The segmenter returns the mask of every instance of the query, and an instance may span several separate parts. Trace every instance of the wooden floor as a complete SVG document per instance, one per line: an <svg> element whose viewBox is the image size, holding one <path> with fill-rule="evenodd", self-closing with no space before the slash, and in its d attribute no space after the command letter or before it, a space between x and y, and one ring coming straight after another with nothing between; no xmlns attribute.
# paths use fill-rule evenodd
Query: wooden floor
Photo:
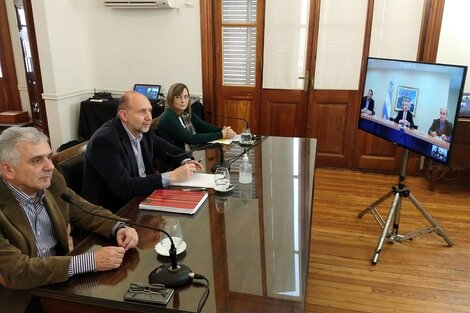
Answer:
<svg viewBox="0 0 470 313"><path fill-rule="evenodd" d="M382 230L370 212L358 219L357 214L388 192L398 181L398 176L337 169L318 168L315 174L315 190L309 273L307 293L307 312L323 313L364 312L400 312L433 313L470 312L470 179L464 177L457 181L439 181L434 192L429 191L427 180L423 177L408 176L405 181L412 194L453 241L455 245L451 247L434 232L417 236L412 241L385 243L377 264L373 266L370 261ZM404 198L401 209L399 235L430 226L428 222L407 198ZM392 197L383 202L378 208L385 219L392 203Z"/></svg>

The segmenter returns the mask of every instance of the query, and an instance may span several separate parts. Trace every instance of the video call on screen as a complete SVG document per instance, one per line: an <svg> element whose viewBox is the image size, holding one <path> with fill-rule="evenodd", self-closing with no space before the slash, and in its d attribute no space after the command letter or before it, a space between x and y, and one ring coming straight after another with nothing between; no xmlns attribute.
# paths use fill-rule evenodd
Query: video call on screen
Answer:
<svg viewBox="0 0 470 313"><path fill-rule="evenodd" d="M371 89L373 92L374 110L367 113L360 113L358 128L394 143L424 156L444 164L448 163L450 148L455 130L456 123L458 118L467 69L467 66L428 63L368 57L365 81L363 92L364 98ZM446 120L452 124L452 133L448 136L438 136L432 137L429 133L434 121L440 118L441 107L447 109ZM412 120L415 127L407 127L394 122L395 118L404 115L403 106L405 102L409 103L407 114L411 114ZM444 126L444 121L439 122Z"/></svg>

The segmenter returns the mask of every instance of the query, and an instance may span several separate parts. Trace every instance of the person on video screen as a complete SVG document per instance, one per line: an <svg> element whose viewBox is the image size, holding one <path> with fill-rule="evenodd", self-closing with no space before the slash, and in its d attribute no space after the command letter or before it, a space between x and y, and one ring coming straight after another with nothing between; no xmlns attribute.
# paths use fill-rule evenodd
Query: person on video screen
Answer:
<svg viewBox="0 0 470 313"><path fill-rule="evenodd" d="M362 98L361 105L361 113L366 113L370 115L374 115L375 114L374 105L374 99L372 99L373 94L373 90L369 88L367 96L365 96Z"/></svg>
<svg viewBox="0 0 470 313"><path fill-rule="evenodd" d="M452 132L453 126L451 122L447 121L448 109L446 108L440 108L440 118L436 119L434 119L427 133L433 137L439 137L443 140L449 142L451 139Z"/></svg>
<svg viewBox="0 0 470 313"><path fill-rule="evenodd" d="M394 122L410 128L414 128L414 124L412 114L409 110L410 104L410 100L408 99L404 99L402 103L403 105L403 110L399 112L394 120Z"/></svg>

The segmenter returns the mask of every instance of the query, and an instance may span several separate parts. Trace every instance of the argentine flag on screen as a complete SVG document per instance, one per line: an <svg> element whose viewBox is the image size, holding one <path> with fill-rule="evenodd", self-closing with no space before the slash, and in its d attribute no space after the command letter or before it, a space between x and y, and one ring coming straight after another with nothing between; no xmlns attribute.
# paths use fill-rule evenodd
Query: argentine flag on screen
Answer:
<svg viewBox="0 0 470 313"><path fill-rule="evenodd" d="M389 84L388 90L388 94L385 98L382 109L382 118L385 119L389 119L391 110L392 99L393 89L393 80L391 80Z"/></svg>
<svg viewBox="0 0 470 313"><path fill-rule="evenodd" d="M387 96L383 104L382 111L382 115L383 119L389 119L389 113L388 113L390 109L389 110L390 105L389 101L390 102L388 97Z"/></svg>

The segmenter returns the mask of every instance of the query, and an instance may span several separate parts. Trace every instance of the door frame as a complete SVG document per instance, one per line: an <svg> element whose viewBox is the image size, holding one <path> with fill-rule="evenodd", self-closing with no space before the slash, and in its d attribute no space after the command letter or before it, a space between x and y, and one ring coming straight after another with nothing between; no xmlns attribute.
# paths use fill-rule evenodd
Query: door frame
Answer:
<svg viewBox="0 0 470 313"><path fill-rule="evenodd" d="M14 110L21 111L22 109L20 97L18 89L18 83L14 59L7 13L5 1L0 1L0 65L2 70L3 76L0 80L0 112L10 110Z"/></svg>

